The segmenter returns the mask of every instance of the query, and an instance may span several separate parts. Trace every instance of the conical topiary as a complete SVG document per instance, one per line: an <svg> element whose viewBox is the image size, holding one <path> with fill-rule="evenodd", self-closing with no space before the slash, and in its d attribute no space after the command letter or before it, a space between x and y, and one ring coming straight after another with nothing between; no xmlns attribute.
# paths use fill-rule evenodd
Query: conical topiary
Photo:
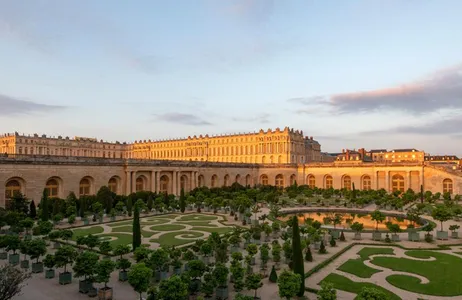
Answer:
<svg viewBox="0 0 462 300"><path fill-rule="evenodd" d="M313 260L313 259L310 247L308 246L306 250L305 259L305 261L312 262Z"/></svg>
<svg viewBox="0 0 462 300"><path fill-rule="evenodd" d="M342 230L339 240L343 242L347 240L346 239L343 231Z"/></svg>
<svg viewBox="0 0 462 300"><path fill-rule="evenodd" d="M278 278L276 270L274 264L273 266L269 277L269 281L275 283L276 283Z"/></svg>
<svg viewBox="0 0 462 300"><path fill-rule="evenodd" d="M325 249L324 241L321 241L320 247L319 250L319 254L326 254L327 252L326 247Z"/></svg>
<svg viewBox="0 0 462 300"><path fill-rule="evenodd" d="M336 242L333 236L331 236L330 243L331 247L335 247L336 246Z"/></svg>

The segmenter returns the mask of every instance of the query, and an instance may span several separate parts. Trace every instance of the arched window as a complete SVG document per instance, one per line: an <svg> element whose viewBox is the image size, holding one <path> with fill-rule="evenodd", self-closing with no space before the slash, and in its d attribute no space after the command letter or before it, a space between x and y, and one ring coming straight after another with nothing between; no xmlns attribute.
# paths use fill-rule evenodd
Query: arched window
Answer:
<svg viewBox="0 0 462 300"><path fill-rule="evenodd" d="M198 180L198 185L199 187L203 187L204 185L204 177L203 175L199 175Z"/></svg>
<svg viewBox="0 0 462 300"><path fill-rule="evenodd" d="M184 190L185 192L188 191L188 184L187 177L186 175L182 175L180 178L180 188Z"/></svg>
<svg viewBox="0 0 462 300"><path fill-rule="evenodd" d="M364 177L363 175L362 184L362 189L365 190L371 190L372 188L372 186L371 177L367 175L365 175Z"/></svg>
<svg viewBox="0 0 462 300"><path fill-rule="evenodd" d="M145 182L144 177L141 176L136 179L136 192L143 191L145 190Z"/></svg>
<svg viewBox="0 0 462 300"><path fill-rule="evenodd" d="M274 158L271 154L270 159L270 163L273 164L274 162Z"/></svg>
<svg viewBox="0 0 462 300"><path fill-rule="evenodd" d="M275 186L279 188L283 188L284 186L284 179L282 174L280 174L276 176L275 181Z"/></svg>
<svg viewBox="0 0 462 300"><path fill-rule="evenodd" d="M266 162L266 158L264 155L262 158L262 163L265 164Z"/></svg>
<svg viewBox="0 0 462 300"><path fill-rule="evenodd" d="M211 179L211 187L213 188L218 186L218 179L217 175L213 175Z"/></svg>
<svg viewBox="0 0 462 300"><path fill-rule="evenodd" d="M246 186L250 186L251 184L251 177L248 173L248 175L246 175L246 180L245 178L246 183L245 181Z"/></svg>
<svg viewBox="0 0 462 300"><path fill-rule="evenodd" d="M58 181L56 179L52 178L53 179L49 179L46 183L46 187L45 188L49 197L58 197L59 185Z"/></svg>
<svg viewBox="0 0 462 300"><path fill-rule="evenodd" d="M162 193L169 193L169 177L165 175L164 175L160 177L160 187L159 192Z"/></svg>
<svg viewBox="0 0 462 300"><path fill-rule="evenodd" d="M290 184L291 186L295 184L296 182L296 175L292 174L290 177Z"/></svg>
<svg viewBox="0 0 462 300"><path fill-rule="evenodd" d="M225 175L224 180L224 186L229 186L229 175L227 175L229 174Z"/></svg>
<svg viewBox="0 0 462 300"><path fill-rule="evenodd" d="M328 175L325 178L325 189L328 189L333 188L333 180L332 176Z"/></svg>
<svg viewBox="0 0 462 300"><path fill-rule="evenodd" d="M91 182L90 181L88 178L84 178L80 181L79 186L79 195L82 196L86 195L90 195Z"/></svg>
<svg viewBox="0 0 462 300"><path fill-rule="evenodd" d="M7 182L5 186L5 197L6 199L10 199L14 197L16 195L20 193L21 193L21 185L19 181L15 179L12 179Z"/></svg>
<svg viewBox="0 0 462 300"><path fill-rule="evenodd" d="M316 183L315 176L313 175L309 175L307 181L308 185L310 188L314 188L316 187Z"/></svg>
<svg viewBox="0 0 462 300"><path fill-rule="evenodd" d="M118 182L116 178L114 177L112 177L108 182L108 187L111 192L116 193L117 193L118 186Z"/></svg>
<svg viewBox="0 0 462 300"><path fill-rule="evenodd" d="M397 174L392 177L392 191L399 191L403 192L405 191L404 182L404 177L398 174Z"/></svg>
<svg viewBox="0 0 462 300"><path fill-rule="evenodd" d="M238 175L236 175L235 180L235 182L240 184L241 182L241 177L238 173Z"/></svg>
<svg viewBox="0 0 462 300"><path fill-rule="evenodd" d="M260 184L263 185L269 185L269 180L267 175L265 174L264 174L260 176Z"/></svg>
<svg viewBox="0 0 462 300"><path fill-rule="evenodd" d="M453 182L452 180L447 178L443 180L443 193L446 193L453 194Z"/></svg>
<svg viewBox="0 0 462 300"><path fill-rule="evenodd" d="M281 164L282 162L282 157L280 154L278 157L278 163Z"/></svg>
<svg viewBox="0 0 462 300"><path fill-rule="evenodd" d="M351 178L350 176L344 176L343 179L343 188L347 190L351 190L352 189L352 185Z"/></svg>

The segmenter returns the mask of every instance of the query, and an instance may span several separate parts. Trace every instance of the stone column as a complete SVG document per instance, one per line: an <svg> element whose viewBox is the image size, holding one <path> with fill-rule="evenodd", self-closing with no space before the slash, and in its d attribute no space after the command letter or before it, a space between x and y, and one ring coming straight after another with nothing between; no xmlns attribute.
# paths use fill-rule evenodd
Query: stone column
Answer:
<svg viewBox="0 0 462 300"><path fill-rule="evenodd" d="M424 168L423 166L420 172L420 185L422 185L423 187L424 192L425 190L424 174ZM419 187L419 192L420 190L420 186Z"/></svg>
<svg viewBox="0 0 462 300"><path fill-rule="evenodd" d="M160 193L161 186L160 183L160 179L161 175L160 171L157 171L156 174L156 192L159 193Z"/></svg>
<svg viewBox="0 0 462 300"><path fill-rule="evenodd" d="M126 171L126 187L125 194L128 195L131 193L131 171Z"/></svg>
<svg viewBox="0 0 462 300"><path fill-rule="evenodd" d="M136 192L136 176L137 172L135 171L132 172L131 181L131 188L132 186L131 192Z"/></svg>
<svg viewBox="0 0 462 300"><path fill-rule="evenodd" d="M150 188L151 192L156 192L156 173L155 171L151 171L151 184Z"/></svg>
<svg viewBox="0 0 462 300"><path fill-rule="evenodd" d="M386 171L385 174L385 188L387 192L390 192L390 184L389 171Z"/></svg>
<svg viewBox="0 0 462 300"><path fill-rule="evenodd" d="M172 194L177 195L177 175L178 175L177 171L173 171L172 182Z"/></svg>
<svg viewBox="0 0 462 300"><path fill-rule="evenodd" d="M408 189L412 189L412 175L411 177L412 172L410 170L408 173Z"/></svg>

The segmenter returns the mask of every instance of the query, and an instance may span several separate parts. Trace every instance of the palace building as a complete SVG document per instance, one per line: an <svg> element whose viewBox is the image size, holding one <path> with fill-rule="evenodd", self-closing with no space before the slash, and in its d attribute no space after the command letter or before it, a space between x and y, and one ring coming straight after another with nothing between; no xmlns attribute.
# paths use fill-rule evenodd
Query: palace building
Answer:
<svg viewBox="0 0 462 300"><path fill-rule="evenodd" d="M245 185L273 185L284 187L296 183L322 188L351 189L354 184L357 189L384 189L388 191L414 189L417 193L422 186L429 191L462 195L462 171L444 163L436 165L420 159L420 151L394 152L395 160L375 160L363 149L352 151L346 150L333 161L328 161L318 142L311 137L305 137L302 131L285 128L252 133L211 136L194 136L183 139L163 141L138 141L134 143L111 143L89 138L50 137L35 135L6 134L0 138L0 207L4 207L6 203L17 191L38 202L44 189L53 197L65 198L72 190L78 196L95 194L101 186L108 186L114 193L127 195L133 192L145 190L161 193L167 192L178 195L182 188L186 191L203 186L214 187L229 186L235 182Z"/></svg>

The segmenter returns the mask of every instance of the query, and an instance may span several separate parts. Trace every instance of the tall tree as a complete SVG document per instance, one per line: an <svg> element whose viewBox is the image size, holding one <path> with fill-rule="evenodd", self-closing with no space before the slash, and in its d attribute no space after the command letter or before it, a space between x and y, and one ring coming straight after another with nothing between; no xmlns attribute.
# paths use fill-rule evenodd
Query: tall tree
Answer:
<svg viewBox="0 0 462 300"><path fill-rule="evenodd" d="M23 282L30 278L31 274L28 272L24 272L14 267L9 265L4 266L0 267L0 300L9 300L16 296L16 295L20 294L22 288L24 287Z"/></svg>
<svg viewBox="0 0 462 300"><path fill-rule="evenodd" d="M138 205L135 205L134 210L133 229L133 239L132 246L133 250L136 250L140 245L141 247L141 232L139 216L139 209Z"/></svg>
<svg viewBox="0 0 462 300"><path fill-rule="evenodd" d="M147 206L150 213L153 207L154 203L154 202L152 194L149 194L147 201Z"/></svg>
<svg viewBox="0 0 462 300"><path fill-rule="evenodd" d="M424 189L423 185L421 185L420 190L420 198L422 205L424 202Z"/></svg>
<svg viewBox="0 0 462 300"><path fill-rule="evenodd" d="M133 202L131 194L129 197L128 195L127 204L127 211L129 216L133 215L132 214Z"/></svg>
<svg viewBox="0 0 462 300"><path fill-rule="evenodd" d="M293 239L292 244L292 249L294 272L295 274L299 274L301 277L299 278L304 278L304 263L301 244L300 233L298 222L298 219L295 215L292 220ZM305 292L305 287L304 280L301 280L299 291L296 296L302 297Z"/></svg>
<svg viewBox="0 0 462 300"><path fill-rule="evenodd" d="M33 219L35 219L37 215L36 210L36 208L34 200L32 200L30 204L29 211L29 216Z"/></svg>
<svg viewBox="0 0 462 300"><path fill-rule="evenodd" d="M7 206L7 210L14 211L23 214L27 215L29 210L28 199L21 193L19 192L14 194L12 198L9 202Z"/></svg>
<svg viewBox="0 0 462 300"><path fill-rule="evenodd" d="M105 207L106 212L108 215L113 207L113 194L107 186L102 186L98 191L96 195L96 197L97 201L103 205L103 207Z"/></svg>
<svg viewBox="0 0 462 300"><path fill-rule="evenodd" d="M184 213L186 205L186 200L184 190L184 188L181 188L180 197L179 202L180 200L180 210L183 214Z"/></svg>
<svg viewBox="0 0 462 300"><path fill-rule="evenodd" d="M53 201L53 206L52 215L54 216L60 213L60 204L58 198L54 198Z"/></svg>
<svg viewBox="0 0 462 300"><path fill-rule="evenodd" d="M49 219L49 214L48 193L47 189L44 189L43 192L40 204L41 214L41 220L44 221L48 221Z"/></svg>

